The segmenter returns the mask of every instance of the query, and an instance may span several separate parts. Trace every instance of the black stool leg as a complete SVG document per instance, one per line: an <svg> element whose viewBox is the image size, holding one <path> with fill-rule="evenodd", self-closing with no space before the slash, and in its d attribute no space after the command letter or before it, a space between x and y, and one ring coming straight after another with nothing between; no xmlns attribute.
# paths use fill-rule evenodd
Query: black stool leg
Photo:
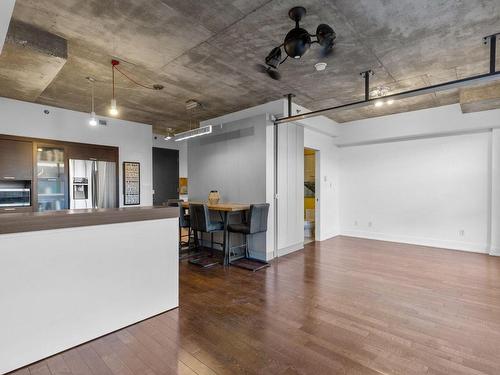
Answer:
<svg viewBox="0 0 500 375"><path fill-rule="evenodd" d="M224 256L224 264L230 264L231 262L231 246L230 237L230 233L228 230L227 237L227 255L225 251Z"/></svg>
<svg viewBox="0 0 500 375"><path fill-rule="evenodd" d="M179 253L182 249L182 229L179 225L179 231L178 229L179 237L178 245L179 249Z"/></svg>
<svg viewBox="0 0 500 375"><path fill-rule="evenodd" d="M214 234L213 232L209 233L211 234L211 252L213 258L214 255Z"/></svg>
<svg viewBox="0 0 500 375"><path fill-rule="evenodd" d="M248 241L248 235L246 234L244 235L245 241L245 256L246 258L250 258L249 254Z"/></svg>

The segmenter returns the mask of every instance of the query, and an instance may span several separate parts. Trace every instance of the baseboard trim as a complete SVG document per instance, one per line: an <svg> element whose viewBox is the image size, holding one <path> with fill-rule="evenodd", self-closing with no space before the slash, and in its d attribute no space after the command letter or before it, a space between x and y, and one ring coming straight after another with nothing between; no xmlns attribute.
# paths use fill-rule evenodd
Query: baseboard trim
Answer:
<svg viewBox="0 0 500 375"><path fill-rule="evenodd" d="M336 233L328 234L325 236L324 236L317 241L321 241L319 242L325 241L331 239L332 239L341 235L339 232L334 232Z"/></svg>
<svg viewBox="0 0 500 375"><path fill-rule="evenodd" d="M429 238L395 235L385 233L381 233L353 230L341 230L341 235L360 238L384 241L410 244L424 246L471 252L486 254L491 253L487 244L481 243L475 243L459 241L442 240Z"/></svg>
<svg viewBox="0 0 500 375"><path fill-rule="evenodd" d="M496 247L493 246L490 248L489 255L495 256L499 256L500 258L500 247Z"/></svg>
<svg viewBox="0 0 500 375"><path fill-rule="evenodd" d="M296 251L300 250L304 248L304 246L303 242L301 242L290 246L288 246L284 248L278 249L278 253L277 251L278 257L280 257L286 255L287 255Z"/></svg>

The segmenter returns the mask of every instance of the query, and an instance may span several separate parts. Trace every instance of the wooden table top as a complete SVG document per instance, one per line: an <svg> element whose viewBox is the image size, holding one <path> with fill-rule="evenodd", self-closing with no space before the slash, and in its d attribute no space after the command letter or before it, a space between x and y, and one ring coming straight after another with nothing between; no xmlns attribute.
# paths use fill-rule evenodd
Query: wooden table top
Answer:
<svg viewBox="0 0 500 375"><path fill-rule="evenodd" d="M211 204L207 202L197 201L186 201L181 203L184 208L189 208L189 204L205 204L208 206L209 210L218 211L234 212L239 211L245 211L250 209L250 204L236 203L223 203Z"/></svg>

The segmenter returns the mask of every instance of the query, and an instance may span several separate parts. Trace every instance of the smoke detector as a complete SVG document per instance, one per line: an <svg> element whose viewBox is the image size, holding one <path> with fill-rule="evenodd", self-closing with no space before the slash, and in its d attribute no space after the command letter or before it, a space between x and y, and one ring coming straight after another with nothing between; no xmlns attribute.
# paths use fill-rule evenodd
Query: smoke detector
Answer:
<svg viewBox="0 0 500 375"><path fill-rule="evenodd" d="M317 72L318 71L324 71L326 69L327 65L327 63L323 62L319 62L314 65L314 66Z"/></svg>

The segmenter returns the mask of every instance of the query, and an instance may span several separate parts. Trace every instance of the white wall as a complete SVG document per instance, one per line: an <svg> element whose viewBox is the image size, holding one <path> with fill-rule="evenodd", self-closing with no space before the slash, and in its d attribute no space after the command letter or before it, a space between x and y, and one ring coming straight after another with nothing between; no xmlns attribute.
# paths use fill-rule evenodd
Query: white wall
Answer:
<svg viewBox="0 0 500 375"><path fill-rule="evenodd" d="M3 98L0 98L0 112L3 116L0 125L0 134L59 140L111 146L119 147L119 163L120 205L123 205L122 172L123 161L141 162L141 206L152 206L152 126L107 117L108 126L89 127L88 122L88 114L69 110ZM50 114L44 114L45 109L49 110Z"/></svg>
<svg viewBox="0 0 500 375"><path fill-rule="evenodd" d="M316 228L316 239L322 241L340 234L340 226L339 222L340 216L340 211L338 195L339 181L339 150L334 142L334 138L318 132L306 126L304 129L304 147L310 148L319 151L316 155L317 159L317 174L316 192L316 196L319 200L316 211L319 216L315 221L320 224Z"/></svg>
<svg viewBox="0 0 500 375"><path fill-rule="evenodd" d="M1 54L5 40L8 29L13 11L15 4L15 0L2 0L0 3L0 54Z"/></svg>
<svg viewBox="0 0 500 375"><path fill-rule="evenodd" d="M461 114L460 105L446 106L357 121L339 125L335 143L341 147L340 201L341 223L341 234L482 252L500 255L500 110Z"/></svg>
<svg viewBox="0 0 500 375"><path fill-rule="evenodd" d="M346 123L338 125L338 136L335 143L340 146L387 141L403 140L416 137L455 134L461 132L471 132L500 127L500 109L487 111L463 114L459 104L445 106L367 119Z"/></svg>
<svg viewBox="0 0 500 375"><path fill-rule="evenodd" d="M491 157L491 183L492 181L491 190L491 239L490 254L500 256L500 129L492 129L492 142L491 146L492 150Z"/></svg>
<svg viewBox="0 0 500 375"><path fill-rule="evenodd" d="M341 233L347 235L482 252L487 252L489 247L488 237L490 214L490 171L489 167L491 132L432 138L341 148L340 196Z"/></svg>

